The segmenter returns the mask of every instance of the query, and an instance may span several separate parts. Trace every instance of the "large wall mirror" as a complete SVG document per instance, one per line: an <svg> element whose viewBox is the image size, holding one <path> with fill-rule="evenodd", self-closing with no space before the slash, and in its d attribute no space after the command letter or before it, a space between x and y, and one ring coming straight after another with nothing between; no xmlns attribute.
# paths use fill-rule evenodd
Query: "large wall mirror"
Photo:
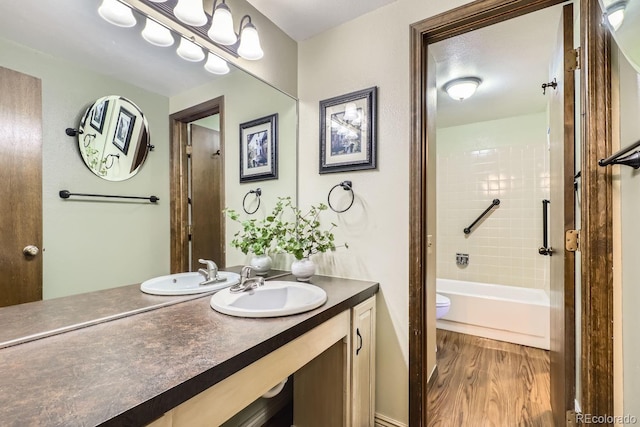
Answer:
<svg viewBox="0 0 640 427"><path fill-rule="evenodd" d="M43 276L43 298L47 299L136 283L170 272L170 137L169 115L211 99L223 97L224 106L220 121L222 130L221 151L224 164L224 206L240 210L243 195L257 186L262 187L262 206L267 211L278 196L297 196L297 100L237 67L230 65L230 73L221 76L207 72L203 63L186 62L176 55L177 42L171 47L161 48L148 43L140 36L146 21L139 15L135 27L121 29L106 22L96 13L100 2L42 2L38 0L24 0L18 3L5 1L0 9L0 66L39 78L42 82L42 111L43 239L42 244ZM96 141L85 141L83 137L95 133L92 122L101 103L107 100L116 120L124 104L123 98L143 112L144 119L135 118L135 124L147 122L149 141L155 148L146 158L143 167L134 168L140 150L147 151L143 133L115 141L113 135L106 137L104 144L115 163L104 171L98 163L97 173L88 169L78 155L78 141L65 135L65 129L84 121L84 130L79 143L93 148ZM278 114L278 180L241 184L239 176L239 133L241 124L271 114ZM82 193L156 196L161 200L156 204L140 202L59 199L58 192L62 189ZM120 169L136 170L136 174L124 180L107 181L99 174L109 175L116 165L120 154ZM226 245L227 266L244 262L244 255ZM123 163L124 151L135 156L131 168ZM134 108L127 104L125 109L131 112ZM234 231L229 225L227 235Z"/></svg>

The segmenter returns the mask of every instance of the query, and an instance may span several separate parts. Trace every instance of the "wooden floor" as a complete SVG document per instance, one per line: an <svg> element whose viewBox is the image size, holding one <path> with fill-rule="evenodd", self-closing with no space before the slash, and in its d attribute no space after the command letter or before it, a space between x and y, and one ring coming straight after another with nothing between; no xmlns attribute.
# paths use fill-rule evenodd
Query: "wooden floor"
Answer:
<svg viewBox="0 0 640 427"><path fill-rule="evenodd" d="M437 330L438 349L437 356L438 375L427 395L427 411L430 427L513 427L517 426L554 427L550 404L549 355L548 351L446 331Z"/></svg>

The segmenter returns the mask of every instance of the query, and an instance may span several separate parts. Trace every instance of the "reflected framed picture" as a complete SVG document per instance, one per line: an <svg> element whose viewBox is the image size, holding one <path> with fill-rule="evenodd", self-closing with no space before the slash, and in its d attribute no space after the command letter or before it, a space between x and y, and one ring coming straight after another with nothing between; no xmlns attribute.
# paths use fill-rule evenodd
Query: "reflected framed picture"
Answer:
<svg viewBox="0 0 640 427"><path fill-rule="evenodd" d="M277 138L277 129L278 113L240 124L239 128L240 140L240 182L263 181L261 180L277 179L278 175Z"/></svg>
<svg viewBox="0 0 640 427"><path fill-rule="evenodd" d="M108 108L109 100L104 98L103 101L94 105L94 106L91 110L92 114L91 115L90 126L94 128L98 133L102 133L104 127L105 119Z"/></svg>
<svg viewBox="0 0 640 427"><path fill-rule="evenodd" d="M120 107L119 113L117 119L113 142L116 147L126 155L128 151L132 134L136 119L135 115L127 110L123 107Z"/></svg>
<svg viewBox="0 0 640 427"><path fill-rule="evenodd" d="M377 99L377 86L329 99L320 101L320 159L319 170L320 174L371 169L376 169L377 160L376 123Z"/></svg>

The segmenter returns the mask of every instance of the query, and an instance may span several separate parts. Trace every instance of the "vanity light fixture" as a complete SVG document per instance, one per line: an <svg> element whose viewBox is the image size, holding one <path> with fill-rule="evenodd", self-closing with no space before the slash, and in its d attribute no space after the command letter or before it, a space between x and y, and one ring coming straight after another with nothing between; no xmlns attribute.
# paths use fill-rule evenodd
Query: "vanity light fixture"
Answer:
<svg viewBox="0 0 640 427"><path fill-rule="evenodd" d="M150 43L154 45L162 47L166 47L170 46L174 44L174 39L169 29L152 19L147 17L145 27L141 33L143 38Z"/></svg>
<svg viewBox="0 0 640 427"><path fill-rule="evenodd" d="M203 0L179 0L173 11L175 17L184 23L191 26L198 27L206 25L207 21L207 17L204 11Z"/></svg>
<svg viewBox="0 0 640 427"><path fill-rule="evenodd" d="M204 66L207 71L214 74L223 75L229 73L230 69L226 61L213 53L209 52L207 60Z"/></svg>
<svg viewBox="0 0 640 427"><path fill-rule="evenodd" d="M627 0L621 0L613 3L606 7L605 14L606 21L613 30L613 31L617 31L622 25L624 21L626 7L628 2Z"/></svg>
<svg viewBox="0 0 640 427"><path fill-rule="evenodd" d="M256 28L251 21L251 17L248 15L244 15L240 22L240 45L238 49L238 54L245 59L252 60L258 60L263 57L264 53L261 47L258 33ZM246 18L248 20L243 27L243 24Z"/></svg>
<svg viewBox="0 0 640 427"><path fill-rule="evenodd" d="M214 42L227 46L235 44L237 41L237 36L233 27L233 19L229 7L226 5L225 0L221 0L221 4L217 4L217 0L214 0L214 6L212 20L212 24L207 34Z"/></svg>
<svg viewBox="0 0 640 427"><path fill-rule="evenodd" d="M461 101L470 97L476 92L476 90L481 83L481 79L474 77L468 77L464 78L455 79L445 84L444 89L451 98Z"/></svg>
<svg viewBox="0 0 640 427"><path fill-rule="evenodd" d="M184 59L191 62L197 62L201 61L206 57L201 47L192 42L184 37L181 38L179 46L176 51L179 56Z"/></svg>
<svg viewBox="0 0 640 427"><path fill-rule="evenodd" d="M114 25L122 27L132 27L136 25L136 20L130 7L116 0L103 0L98 10L99 15L108 22Z"/></svg>

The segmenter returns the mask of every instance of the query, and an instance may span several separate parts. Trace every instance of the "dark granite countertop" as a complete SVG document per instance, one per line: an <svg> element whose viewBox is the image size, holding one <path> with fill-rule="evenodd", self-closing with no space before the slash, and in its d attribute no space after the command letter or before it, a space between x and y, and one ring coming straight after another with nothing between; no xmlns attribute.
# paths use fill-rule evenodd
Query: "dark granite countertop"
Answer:
<svg viewBox="0 0 640 427"><path fill-rule="evenodd" d="M178 302L156 309L17 345L0 349L0 419L3 425L89 426L98 425L137 426L149 423L171 409L336 315L373 295L378 289L377 283L320 276L313 276L312 283L326 290L329 300L321 307L303 314L271 319L251 319L226 316L210 309L208 296ZM281 280L293 280L293 276L286 276Z"/></svg>

